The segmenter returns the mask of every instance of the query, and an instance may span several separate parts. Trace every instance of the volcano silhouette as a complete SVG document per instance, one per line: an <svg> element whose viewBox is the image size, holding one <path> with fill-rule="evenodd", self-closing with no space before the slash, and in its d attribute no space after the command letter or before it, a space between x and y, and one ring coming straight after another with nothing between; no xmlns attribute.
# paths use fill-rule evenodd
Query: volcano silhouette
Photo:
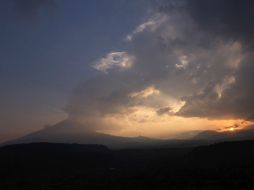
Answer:
<svg viewBox="0 0 254 190"><path fill-rule="evenodd" d="M29 134L17 139L8 142L3 144L15 144L26 143L39 142L62 143L67 143L90 144L98 144L105 145L111 148L124 147L135 147L153 145L157 144L166 143L166 140L154 139L140 136L138 137L123 137L117 136L96 132L91 130L87 130L87 127L82 124L69 120L64 120L52 126L47 127L36 132Z"/></svg>

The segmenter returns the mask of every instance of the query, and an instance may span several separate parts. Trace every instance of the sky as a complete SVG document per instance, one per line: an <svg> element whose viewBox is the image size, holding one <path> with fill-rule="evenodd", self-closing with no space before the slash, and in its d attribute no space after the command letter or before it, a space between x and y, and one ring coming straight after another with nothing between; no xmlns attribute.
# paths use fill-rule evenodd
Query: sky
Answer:
<svg viewBox="0 0 254 190"><path fill-rule="evenodd" d="M253 64L254 27L252 23L254 12L254 2L250 0L139 0L73 0L1 0L0 5L0 141L1 142L33 132L66 119L84 124L84 131L92 130L122 136L135 136L139 135L160 138L188 137L197 131L208 130L220 131L245 128L252 125L254 109Z"/></svg>

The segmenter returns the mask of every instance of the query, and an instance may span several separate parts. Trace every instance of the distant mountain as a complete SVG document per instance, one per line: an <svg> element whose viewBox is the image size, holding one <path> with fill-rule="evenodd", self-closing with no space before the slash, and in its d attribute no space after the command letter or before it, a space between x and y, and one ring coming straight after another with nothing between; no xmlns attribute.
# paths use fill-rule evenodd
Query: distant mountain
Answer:
<svg viewBox="0 0 254 190"><path fill-rule="evenodd" d="M203 131L199 133L195 136L194 135L194 139L205 140L212 140L224 138L224 135L221 133L216 131L210 130L205 130L207 131Z"/></svg>
<svg viewBox="0 0 254 190"><path fill-rule="evenodd" d="M203 168L226 167L230 167L234 166L243 167L249 166L253 167L254 165L253 161L254 159L254 140L250 140L252 141L234 141L219 143L214 144L206 146L202 146L198 147L191 151L189 155L189 159L194 167L199 168L199 167Z"/></svg>
<svg viewBox="0 0 254 190"><path fill-rule="evenodd" d="M196 140L203 140L215 142L226 141L232 141L249 140L253 140L254 138L254 128L252 127L250 127L245 129L232 131L220 132L210 130L201 132L194 137L193 139Z"/></svg>
<svg viewBox="0 0 254 190"><path fill-rule="evenodd" d="M17 144L26 143L42 142L57 143L68 143L91 144L99 144L104 145L112 149L117 148L132 148L155 147L192 147L202 145L209 144L217 142L239 140L249 140L254 139L254 128L250 128L245 130L237 130L233 132L202 131L195 136L191 139L186 140L174 139L162 140L164 139L155 139L141 136L135 137L123 137L106 134L92 131L93 130L87 130L87 127L79 123L69 120L65 120L52 126L50 126L36 132L29 134L17 139L7 142L1 145Z"/></svg>
<svg viewBox="0 0 254 190"><path fill-rule="evenodd" d="M4 143L4 145L13 144L27 143L38 142L63 143L68 143L91 144L101 144L113 148L137 147L151 146L158 144L164 144L169 142L165 140L155 139L139 136L140 137L123 137L100 133L97 132L84 130L86 127L79 123L73 122L75 121L65 120L54 125L43 129L14 140Z"/></svg>
<svg viewBox="0 0 254 190"><path fill-rule="evenodd" d="M157 139L140 136L136 137L123 137L106 134L92 131L87 129L87 127L79 123L69 120L65 120L52 126L50 126L36 132L26 135L22 137L2 144L4 145L39 142L60 143L68 143L91 144L99 144L104 145L112 149L117 148L133 148L156 147L187 147L200 145L205 143L199 140L192 140L170 139Z"/></svg>

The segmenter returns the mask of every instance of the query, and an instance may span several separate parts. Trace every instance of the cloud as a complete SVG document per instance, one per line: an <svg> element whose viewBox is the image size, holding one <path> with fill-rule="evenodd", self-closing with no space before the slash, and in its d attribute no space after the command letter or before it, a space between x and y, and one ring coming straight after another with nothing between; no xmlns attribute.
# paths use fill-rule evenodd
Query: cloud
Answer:
<svg viewBox="0 0 254 190"><path fill-rule="evenodd" d="M254 14L254 2L247 0L243 2L235 0L216 0L212 1L192 0L183 1L180 6L165 3L160 10L166 14L171 14L172 10L180 12L187 15L195 25L195 31L205 35L203 41L208 42L207 49L214 63L206 59L203 60L203 64L208 66L206 69L200 69L209 76L202 78L200 74L198 77L207 82L199 91L194 91L192 95L183 96L183 100L187 102L178 114L183 116L194 117L223 118L242 118L246 119L250 118L253 113L254 104L251 103L254 93L251 82L253 79L251 70L253 67L253 55L252 51L254 43L253 40L254 29L251 24L251 19ZM217 54L213 53L213 48L217 48ZM195 79L193 79L194 84L199 82ZM225 68L218 65L225 65ZM195 50L194 46L190 49ZM209 75L213 76L211 79Z"/></svg>
<svg viewBox="0 0 254 190"><path fill-rule="evenodd" d="M100 59L93 65L94 68L105 73L106 73L110 70L115 68L121 70L123 70L131 68L134 63L134 57L126 52L113 52L109 53L104 57Z"/></svg>
<svg viewBox="0 0 254 190"><path fill-rule="evenodd" d="M226 76L221 83L216 84L214 88L215 92L216 92L219 99L222 98L223 94L224 91L228 89L230 89L230 87L234 84L236 80L234 76Z"/></svg>
<svg viewBox="0 0 254 190"><path fill-rule="evenodd" d="M132 41L134 37L140 33L144 32L145 31L149 31L153 32L154 31L162 24L168 19L167 15L158 13L154 15L153 16L143 23L136 27L136 29L126 36L125 40L128 41Z"/></svg>
<svg viewBox="0 0 254 190"><path fill-rule="evenodd" d="M252 42L246 40L245 34L253 30L242 24L238 26L244 27L235 32L232 25L242 22L249 24L249 19L245 20L245 13L241 10L235 14L240 16L236 22L232 14L236 9L237 2L232 0L232 4L225 0L210 2L211 9L203 3L197 0L180 2L170 1L170 12L167 4L144 22L137 26L135 30L126 36L131 46L124 51L110 52L95 62L92 67L99 71L98 75L80 85L71 99L66 109L70 117L80 120L98 121L111 120L121 119L126 123L139 122L143 123L155 121L159 122L176 117L184 118L189 117L196 117L214 119L250 119L254 112L254 105L252 100L254 96L253 77L254 63L253 65L254 55L251 50ZM247 13L253 9L246 8ZM229 3L229 6L225 6L225 2ZM216 14L214 19L211 15ZM219 16L215 11L219 11Z"/></svg>
<svg viewBox="0 0 254 190"><path fill-rule="evenodd" d="M177 63L175 64L176 68L181 69L185 69L188 65L189 64L188 57L184 55L183 55L179 57L179 63Z"/></svg>
<svg viewBox="0 0 254 190"><path fill-rule="evenodd" d="M152 95L157 94L158 94L161 92L153 86L151 86L146 88L145 89L138 92L133 92L128 95L133 98L137 97L140 98L145 98Z"/></svg>
<svg viewBox="0 0 254 190"><path fill-rule="evenodd" d="M159 108L156 112L158 115L169 114L173 111L172 110L170 107L162 107L164 108Z"/></svg>
<svg viewBox="0 0 254 190"><path fill-rule="evenodd" d="M217 35L221 36L225 39L230 40L238 40L250 47L253 47L253 42L254 28L252 24L252 18L254 15L253 6L254 8L254 2L250 0L239 1L237 0L216 0L212 1L192 0L186 0L186 8L190 15L200 27L201 29L205 30L210 33L217 36Z"/></svg>

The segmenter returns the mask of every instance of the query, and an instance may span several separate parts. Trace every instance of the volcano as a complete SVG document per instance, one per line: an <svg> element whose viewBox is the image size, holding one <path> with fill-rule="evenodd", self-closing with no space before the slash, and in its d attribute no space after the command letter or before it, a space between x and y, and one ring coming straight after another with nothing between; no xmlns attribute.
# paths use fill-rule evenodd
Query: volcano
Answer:
<svg viewBox="0 0 254 190"><path fill-rule="evenodd" d="M111 148L119 148L134 147L138 147L151 146L159 144L164 144L168 142L167 140L155 139L150 138L141 136L135 137L123 137L106 134L89 130L84 130L88 128L84 125L70 120L64 120L54 125L47 127L36 132L32 133L11 141L4 143L4 145L8 144L12 144L31 143L38 142L61 143L66 143L89 144L97 144L104 145Z"/></svg>

